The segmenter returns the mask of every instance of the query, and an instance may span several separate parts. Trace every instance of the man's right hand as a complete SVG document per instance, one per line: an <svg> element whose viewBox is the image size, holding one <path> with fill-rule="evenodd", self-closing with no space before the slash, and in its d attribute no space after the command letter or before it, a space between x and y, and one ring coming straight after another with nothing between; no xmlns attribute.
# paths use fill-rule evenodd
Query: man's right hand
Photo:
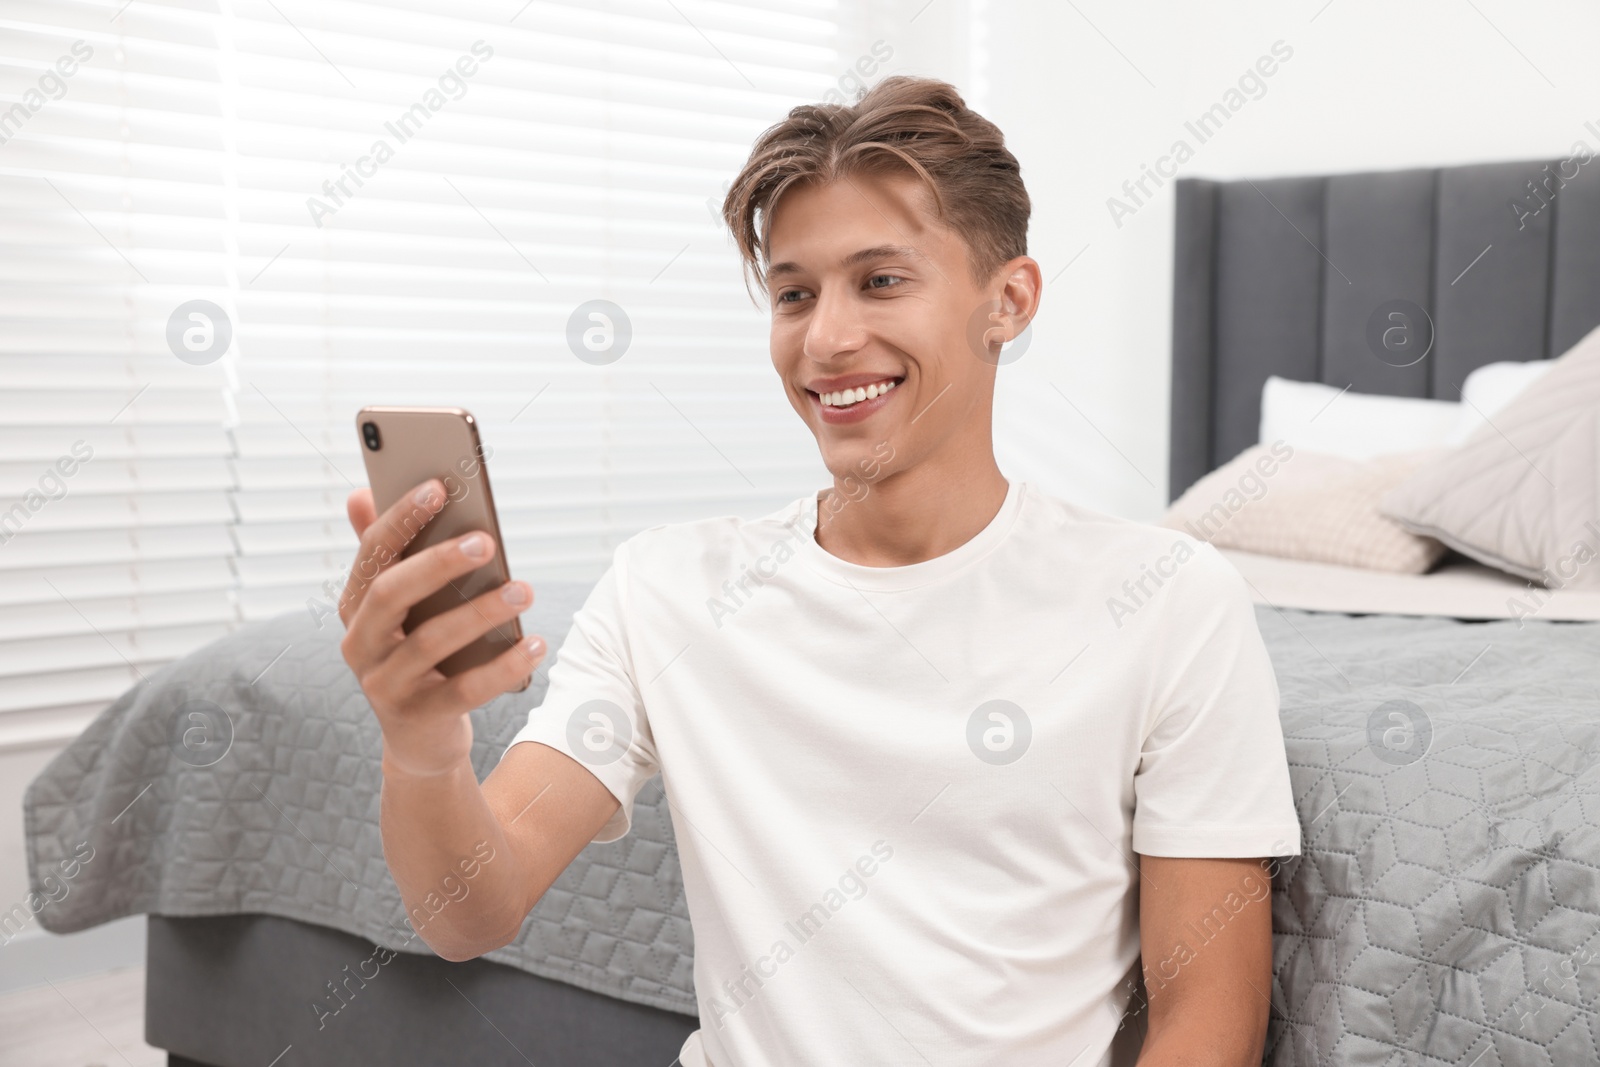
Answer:
<svg viewBox="0 0 1600 1067"><path fill-rule="evenodd" d="M381 516L377 516L370 489L358 489L349 495L346 511L361 543L338 609L347 631L340 648L376 713L383 733L385 766L422 776L444 773L469 762L472 739L469 711L522 684L547 654L546 646L538 635L528 637L493 660L449 678L437 669L439 661L524 611L534 596L529 584L515 580L429 620L407 635L402 624L414 604L487 562L497 548L487 532L478 531L438 544L402 561L400 551L445 502L444 486L432 479L401 498Z"/></svg>

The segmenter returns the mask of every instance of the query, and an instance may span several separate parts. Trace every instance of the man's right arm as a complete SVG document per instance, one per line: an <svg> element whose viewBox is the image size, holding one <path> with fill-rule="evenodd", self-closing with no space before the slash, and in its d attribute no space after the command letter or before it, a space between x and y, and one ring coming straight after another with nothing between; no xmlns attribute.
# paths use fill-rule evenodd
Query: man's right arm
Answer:
<svg viewBox="0 0 1600 1067"><path fill-rule="evenodd" d="M347 502L350 520L362 542L338 611L347 631L340 649L373 707L384 735L380 821L385 857L409 914L427 916L417 931L438 954L450 960L470 959L510 942L540 897L621 806L589 769L565 754L537 742L515 743L480 787L471 765L471 710L518 686L546 655L542 639L532 636L485 664L447 678L436 664L491 629L516 617L532 600L532 589L522 582L510 582L404 632L403 623L413 604L483 564L496 548L486 532L463 535L401 560L403 546L444 505L443 487L433 480L377 517L369 490L356 490Z"/></svg>
<svg viewBox="0 0 1600 1067"><path fill-rule="evenodd" d="M514 744L480 787L470 764L463 761L442 774L417 776L385 766L382 791L381 828L386 859L409 911L439 889L441 877L486 842L492 850L460 900L450 901L420 931L425 941L442 958L455 961L478 957L513 940L533 906L619 808L619 802L591 771L569 756L536 741Z"/></svg>

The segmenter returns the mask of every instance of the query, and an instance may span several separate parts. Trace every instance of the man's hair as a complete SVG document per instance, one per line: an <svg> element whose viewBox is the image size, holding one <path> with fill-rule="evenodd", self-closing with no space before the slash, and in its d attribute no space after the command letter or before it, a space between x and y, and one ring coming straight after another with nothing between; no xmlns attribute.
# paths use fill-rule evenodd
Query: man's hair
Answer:
<svg viewBox="0 0 1600 1067"><path fill-rule="evenodd" d="M731 185L722 207L723 218L734 234L748 286L751 274L765 291L771 217L782 194L794 186L809 183L824 184L858 175L906 173L919 177L931 193L936 217L965 240L973 282L982 285L1001 265L1026 252L1026 237L1031 205L1017 162L996 125L969 109L955 87L941 80L900 75L886 78L853 104L809 104L796 107L758 138L745 165Z"/></svg>

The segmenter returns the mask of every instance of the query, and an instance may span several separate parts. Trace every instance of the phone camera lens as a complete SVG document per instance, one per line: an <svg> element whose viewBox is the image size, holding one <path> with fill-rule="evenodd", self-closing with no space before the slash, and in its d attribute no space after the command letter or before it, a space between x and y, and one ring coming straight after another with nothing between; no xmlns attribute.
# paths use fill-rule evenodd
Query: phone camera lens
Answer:
<svg viewBox="0 0 1600 1067"><path fill-rule="evenodd" d="M368 449L375 451L381 449L381 440L376 423L369 421L364 423L362 428L365 443Z"/></svg>

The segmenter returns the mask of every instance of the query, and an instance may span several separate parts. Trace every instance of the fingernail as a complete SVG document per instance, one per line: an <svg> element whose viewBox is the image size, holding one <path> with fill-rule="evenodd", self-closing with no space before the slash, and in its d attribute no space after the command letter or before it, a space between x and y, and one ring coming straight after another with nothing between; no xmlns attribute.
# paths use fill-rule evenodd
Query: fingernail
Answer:
<svg viewBox="0 0 1600 1067"><path fill-rule="evenodd" d="M543 651L544 647L544 640L539 636L535 635L526 639L523 643L522 647L525 652L531 655L535 655Z"/></svg>
<svg viewBox="0 0 1600 1067"><path fill-rule="evenodd" d="M528 587L521 582L511 582L501 588L501 596L504 602L510 605L518 606L528 602Z"/></svg>
<svg viewBox="0 0 1600 1067"><path fill-rule="evenodd" d="M436 498L437 483L430 481L422 486L414 493L413 500L416 505L424 507L431 507Z"/></svg>
<svg viewBox="0 0 1600 1067"><path fill-rule="evenodd" d="M488 547L487 540L483 535L474 533L460 542L460 550L470 558L476 559L485 557L488 553Z"/></svg>

